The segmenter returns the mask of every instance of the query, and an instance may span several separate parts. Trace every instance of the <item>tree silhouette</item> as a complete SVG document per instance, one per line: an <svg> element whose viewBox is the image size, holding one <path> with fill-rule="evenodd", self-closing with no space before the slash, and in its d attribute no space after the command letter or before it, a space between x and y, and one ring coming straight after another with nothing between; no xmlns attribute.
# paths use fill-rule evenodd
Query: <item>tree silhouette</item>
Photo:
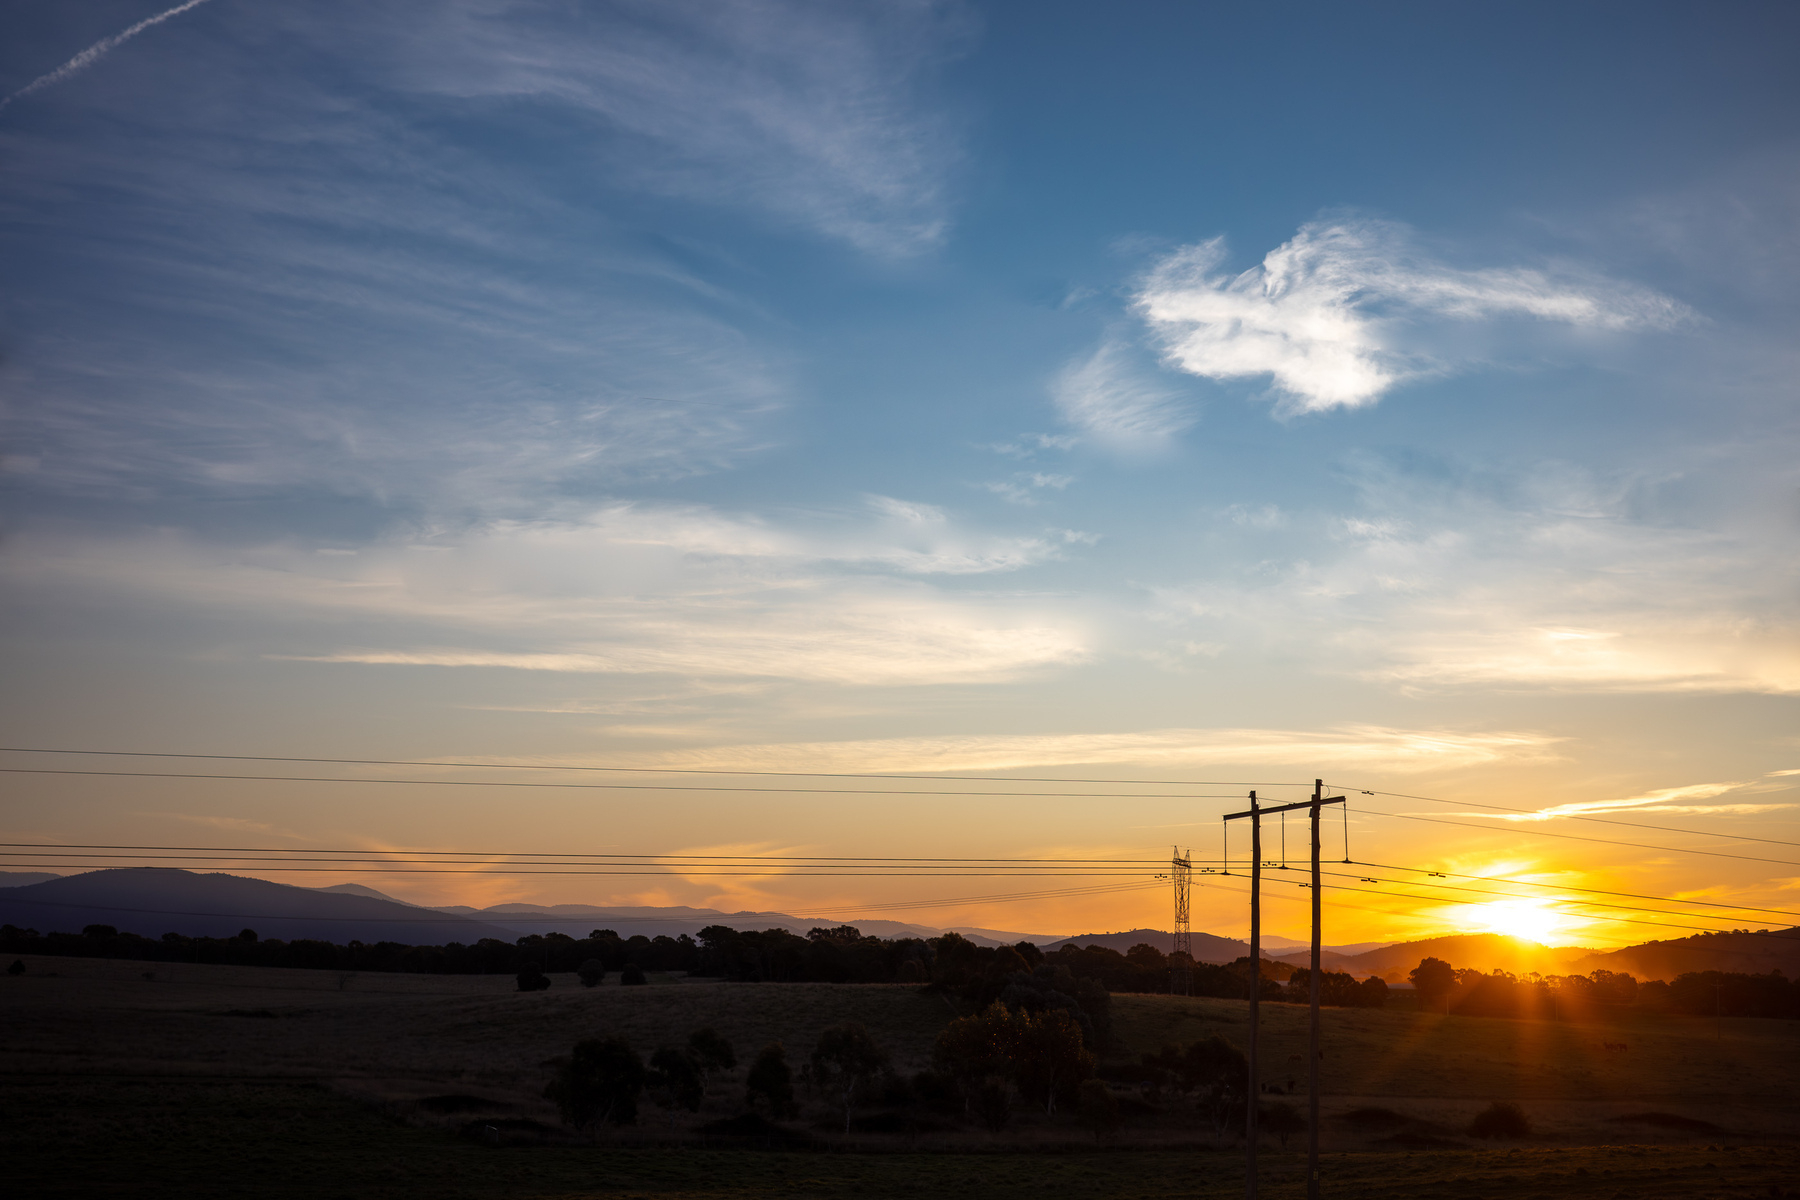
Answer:
<svg viewBox="0 0 1800 1200"><path fill-rule="evenodd" d="M687 1051L667 1046L658 1048L652 1055L646 1082L656 1102L669 1113L671 1130L676 1110L698 1112L705 1096L700 1068Z"/></svg>
<svg viewBox="0 0 1800 1200"><path fill-rule="evenodd" d="M1307 1124L1292 1104L1282 1101L1258 1110L1258 1128L1278 1137L1281 1147L1285 1150L1291 1135L1306 1130Z"/></svg>
<svg viewBox="0 0 1800 1200"><path fill-rule="evenodd" d="M847 1022L824 1030L810 1059L813 1077L821 1086L841 1088L845 1113L845 1134L849 1135L857 1090L868 1079L881 1070L888 1060L887 1054L877 1046L863 1024Z"/></svg>
<svg viewBox="0 0 1800 1200"><path fill-rule="evenodd" d="M688 1041L688 1053L702 1073L703 1079L734 1069L737 1062L732 1044L709 1026L692 1032Z"/></svg>
<svg viewBox="0 0 1800 1200"><path fill-rule="evenodd" d="M1434 957L1427 957L1408 974L1419 1000L1421 1008L1431 1007L1447 997L1456 983L1456 971L1450 964Z"/></svg>
<svg viewBox="0 0 1800 1200"><path fill-rule="evenodd" d="M765 1047L751 1064L746 1080L746 1103L753 1107L760 1101L766 1104L772 1117L778 1118L797 1115L798 1110L794 1101L792 1076L782 1043L774 1042Z"/></svg>
<svg viewBox="0 0 1800 1200"><path fill-rule="evenodd" d="M635 1124L638 1099L646 1081L646 1072L637 1055L623 1038L615 1037L586 1040L576 1044L569 1059L562 1064L544 1094L556 1103L563 1120L572 1127L592 1133L601 1122L617 1125Z"/></svg>
<svg viewBox="0 0 1800 1200"><path fill-rule="evenodd" d="M590 988L599 985L604 979L606 972L603 964L597 959L587 959L577 969L577 974L582 986Z"/></svg>

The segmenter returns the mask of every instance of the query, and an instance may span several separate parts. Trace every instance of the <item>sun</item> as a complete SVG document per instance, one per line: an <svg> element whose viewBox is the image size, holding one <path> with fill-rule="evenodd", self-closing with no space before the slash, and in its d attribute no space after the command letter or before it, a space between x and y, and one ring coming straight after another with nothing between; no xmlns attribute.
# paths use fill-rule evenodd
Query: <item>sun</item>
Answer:
<svg viewBox="0 0 1800 1200"><path fill-rule="evenodd" d="M1503 934L1526 940L1541 942L1563 927L1565 921L1561 913L1547 907L1545 901L1508 900L1490 902L1479 906L1475 914L1490 932Z"/></svg>

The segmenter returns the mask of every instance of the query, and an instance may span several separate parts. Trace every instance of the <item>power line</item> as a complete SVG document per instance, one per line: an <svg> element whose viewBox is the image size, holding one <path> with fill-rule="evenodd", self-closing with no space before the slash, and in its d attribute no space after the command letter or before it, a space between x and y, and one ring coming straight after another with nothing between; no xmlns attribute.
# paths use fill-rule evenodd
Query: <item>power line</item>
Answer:
<svg viewBox="0 0 1800 1200"><path fill-rule="evenodd" d="M236 920L275 920L373 923L472 924L499 924L510 918L537 914L464 914L427 910L432 915L342 916L318 914L218 912L155 909L99 903L84 903L15 899L8 902L43 908L68 908L107 912L214 917ZM1092 888L1059 889L924 901L897 902L839 909L838 913L888 909L947 906L965 903L1002 903L1109 892L1161 889L1159 881L1130 885L1108 885ZM689 923L696 917L641 918L622 913L601 910L597 912L555 919L563 921L613 920L623 923ZM717 913L721 922L734 914ZM819 917L799 917L803 921L823 918ZM766 914L779 917L793 914Z"/></svg>
<svg viewBox="0 0 1800 1200"><path fill-rule="evenodd" d="M1773 914L1800 918L1800 912L1712 901L1650 895L1502 877L1485 876L1398 866L1387 864L1357 863L1374 869L1405 871L1470 880L1485 880L1526 886L1636 899L1657 900L1688 905L1720 908L1738 911Z"/></svg>
<svg viewBox="0 0 1800 1200"><path fill-rule="evenodd" d="M397 849L383 852L365 847L347 848L153 846L117 844L27 843L0 842L0 847L17 847L35 850L140 851L193 851L200 855L233 856L244 854L332 854L457 855L504 858L553 858L557 852ZM773 862L892 863L1101 864L1147 866L1163 864L1163 859L1017 858L999 858L808 856L768 855L718 855L596 854L579 855L584 859L650 859ZM103 857L121 857L125 855L99 855Z"/></svg>
<svg viewBox="0 0 1800 1200"><path fill-rule="evenodd" d="M1726 918L1710 918L1706 915L1627 905L1601 900L1586 900L1575 897L1543 897L1524 893L1464 887L1458 885L1419 881L1374 880L1406 886L1421 887L1513 899L1529 900L1558 905L1575 905L1619 911L1654 913L1662 915L1721 920ZM1412 870L1409 868L1381 868L1373 864L1359 863L1357 865L1380 869ZM1327 872L1335 877L1344 878L1353 877L1339 872Z"/></svg>
<svg viewBox="0 0 1800 1200"><path fill-rule="evenodd" d="M1413 814L1400 814L1359 807L1357 811L1377 816L1476 829L1492 834L1513 832L1530 836L1580 841L1668 853L1681 853L1787 866L1800 866L1800 862L1743 855L1685 847L1664 846L1627 842L1623 840L1557 833L1541 830L1511 830Z"/></svg>
<svg viewBox="0 0 1800 1200"><path fill-rule="evenodd" d="M1000 798L1141 798L1224 799L1236 796L1180 793L1005 792L988 790L952 791L939 789L829 788L804 789L705 785L599 783L322 777L82 770L45 768L0 768L0 773L150 779L213 780L241 782L286 782L465 787L754 793L841 795L981 796Z"/></svg>
<svg viewBox="0 0 1800 1200"><path fill-rule="evenodd" d="M1467 906L1479 906L1488 903L1483 901L1462 900L1412 893L1393 892L1377 889L1356 887L1344 884L1323 885L1326 889L1397 897L1416 901ZM1727 932L1716 928L1684 925L1629 917L1606 917L1602 918L1587 918L1709 933ZM1752 934L1784 941L1800 942L1800 937L1790 937L1764 931L1744 931ZM1564 903L1583 903L1579 901L1564 901ZM1311 885L1301 884L1305 888Z"/></svg>
<svg viewBox="0 0 1800 1200"><path fill-rule="evenodd" d="M295 762L322 764L402 766L504 770L591 771L656 774L694 774L810 778L972 781L1180 786L1285 787L1311 787L1309 783L1278 783L1245 781L1138 780L1042 777L986 776L921 773L836 773L739 769L652 767L511 763L439 762L420 760L380 760L122 751L0 747L0 753L26 753L195 759L224 761Z"/></svg>
<svg viewBox="0 0 1800 1200"><path fill-rule="evenodd" d="M1790 846L1800 846L1800 841L1794 841L1700 829L1674 828L1575 813L1555 814L1554 819L1578 820L1687 835L1706 836ZM1443 804L1453 804L1531 816L1541 815L1541 811L1469 801L1350 788L1364 795L1376 795L1410 799ZM1339 788L1347 785L1332 785Z"/></svg>

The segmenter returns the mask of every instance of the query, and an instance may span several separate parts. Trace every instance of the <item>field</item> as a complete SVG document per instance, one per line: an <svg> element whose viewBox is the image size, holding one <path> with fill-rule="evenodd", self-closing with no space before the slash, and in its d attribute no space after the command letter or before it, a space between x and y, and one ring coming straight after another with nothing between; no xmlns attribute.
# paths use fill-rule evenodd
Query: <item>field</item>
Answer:
<svg viewBox="0 0 1800 1200"><path fill-rule="evenodd" d="M654 979L652 987L584 989L560 975L547 993L517 994L510 978L381 975L37 958L20 977L0 977L1 1154L14 1195L615 1196L914 1195L1222 1196L1242 1194L1242 1145L1202 1127L1191 1109L1140 1110L1103 1141L1069 1118L1023 1114L1000 1136L946 1122L921 1122L900 1132L830 1133L822 1100L792 1129L806 1152L760 1149L753 1139L698 1138L691 1127L741 1112L741 1081L716 1084L702 1114L673 1121L647 1105L640 1125L589 1144L563 1134L541 1092L553 1059L581 1037L620 1032L644 1052L710 1024L736 1043L741 1058L777 1039L801 1062L822 1028L845 1019L865 1022L904 1070L923 1067L938 1029L954 1015L951 1001L910 986L756 985ZM1397 1010L1325 1010L1323 1174L1329 1196L1731 1196L1800 1194L1799 1028L1779 1021L1654 1018L1603 1026L1461 1018ZM1115 996L1116 1058L1217 1032L1242 1044L1247 1010L1241 1001ZM1280 1082L1303 1067L1305 1009L1265 1005L1264 1079ZM1518 1101L1535 1123L1530 1139L1489 1143L1461 1136L1469 1117L1495 1098ZM1264 1195L1301 1195L1299 1140L1263 1148ZM457 1134L491 1121L499 1145Z"/></svg>

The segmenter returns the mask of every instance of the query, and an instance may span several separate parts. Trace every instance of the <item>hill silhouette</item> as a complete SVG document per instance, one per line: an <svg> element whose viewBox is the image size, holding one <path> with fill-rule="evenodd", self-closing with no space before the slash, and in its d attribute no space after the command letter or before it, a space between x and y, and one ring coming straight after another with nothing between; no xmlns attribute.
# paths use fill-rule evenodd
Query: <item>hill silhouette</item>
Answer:
<svg viewBox="0 0 1800 1200"><path fill-rule="evenodd" d="M1137 944L1149 944L1165 954L1173 949L1173 936L1170 932L1145 928L1121 932L1100 934L1086 934L1059 940L1042 947L1049 952L1066 943L1081 946L1098 945L1124 953ZM1249 954L1248 942L1197 931L1192 933L1194 961L1212 963L1228 963Z"/></svg>
<svg viewBox="0 0 1800 1200"><path fill-rule="evenodd" d="M1360 975L1377 974L1392 984L1405 982L1408 973L1426 957L1436 957L1459 968L1474 968L1488 973L1500 969L1515 974L1564 974L1573 969L1571 964L1594 953L1590 948L1568 947L1556 948L1502 934L1482 933L1451 935L1405 942L1342 958L1336 968Z"/></svg>
<svg viewBox="0 0 1800 1200"><path fill-rule="evenodd" d="M264 938L328 940L339 943L391 941L412 944L472 943L489 936L511 942L517 935L494 925L374 897L327 892L223 873L201 874L173 868L146 867L99 870L18 887L0 888L0 922L43 931L80 932L86 925L103 924L151 938L173 931L190 936L230 937L249 926Z"/></svg>
<svg viewBox="0 0 1800 1200"><path fill-rule="evenodd" d="M232 936L247 926L263 937L418 944L472 943L486 937L512 942L523 934L563 933L580 940L597 928L610 928L623 937L693 934L708 926L723 925L742 930L782 928L801 935L815 927L854 924L867 935L892 938L941 936L945 929L893 921L796 916L788 913L677 907L504 904L478 909L465 906L423 907L355 883L310 888L221 873L202 874L173 868L123 868L22 880L23 886L0 886L0 922L37 930L76 932L93 923L151 937L174 931L188 936ZM960 926L955 931L984 946L1055 942L1057 937Z"/></svg>
<svg viewBox="0 0 1800 1200"><path fill-rule="evenodd" d="M1605 952L1589 952L1575 963L1573 969L1587 974L1597 969L1629 973L1640 978L1672 979L1681 974L1708 970L1762 974L1778 969L1791 978L1800 975L1800 927L1759 931L1705 933L1684 938L1650 942Z"/></svg>

